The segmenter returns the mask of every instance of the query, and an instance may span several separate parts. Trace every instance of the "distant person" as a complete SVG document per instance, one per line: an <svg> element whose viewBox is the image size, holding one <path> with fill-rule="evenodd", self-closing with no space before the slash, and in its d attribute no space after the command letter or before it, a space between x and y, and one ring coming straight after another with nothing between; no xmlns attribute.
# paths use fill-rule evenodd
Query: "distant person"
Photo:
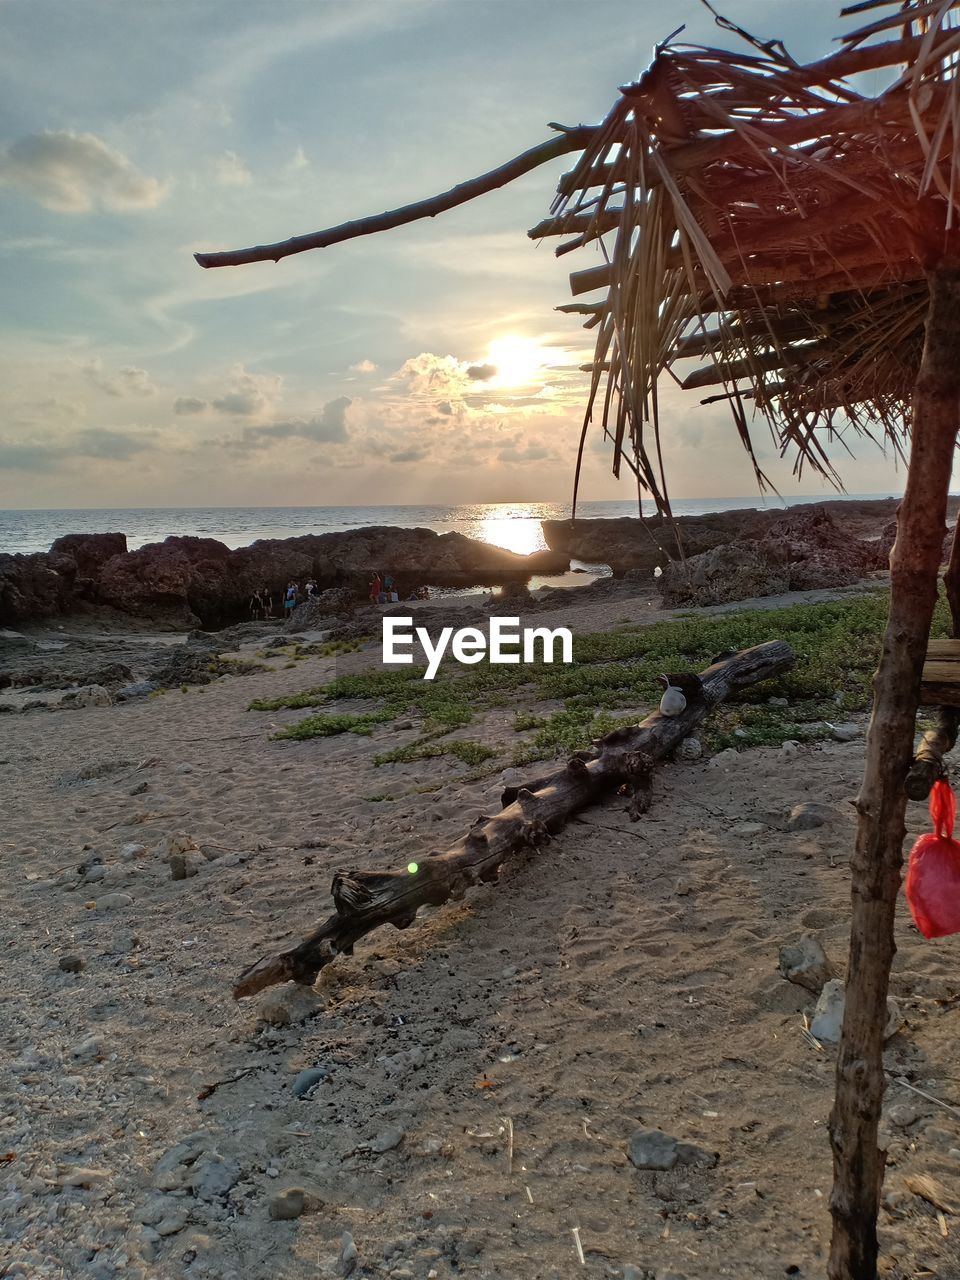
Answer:
<svg viewBox="0 0 960 1280"><path fill-rule="evenodd" d="M260 588L259 595L260 595L263 611L263 616L265 620L272 619L272 615L273 605L272 596L268 588L264 586Z"/></svg>
<svg viewBox="0 0 960 1280"><path fill-rule="evenodd" d="M429 600L430 598L429 588L425 585L418 588L416 594L416 600Z"/></svg>
<svg viewBox="0 0 960 1280"><path fill-rule="evenodd" d="M286 618L290 617L298 602L298 597L299 591L298 584L294 582L289 582L285 593L284 602L284 611Z"/></svg>
<svg viewBox="0 0 960 1280"><path fill-rule="evenodd" d="M317 583L313 580L308 580L306 584L306 596L308 600L314 599L318 597Z"/></svg>
<svg viewBox="0 0 960 1280"><path fill-rule="evenodd" d="M391 574L388 571L383 578L383 589L386 603L394 603L398 601L399 597L396 589L395 582Z"/></svg>
<svg viewBox="0 0 960 1280"><path fill-rule="evenodd" d="M369 584L369 598L372 604L378 604L380 601L380 597L382 590L382 581L378 572L374 572Z"/></svg>
<svg viewBox="0 0 960 1280"><path fill-rule="evenodd" d="M263 619L264 614L264 607L262 598L259 590L255 590L249 601L249 608L251 620L255 621Z"/></svg>

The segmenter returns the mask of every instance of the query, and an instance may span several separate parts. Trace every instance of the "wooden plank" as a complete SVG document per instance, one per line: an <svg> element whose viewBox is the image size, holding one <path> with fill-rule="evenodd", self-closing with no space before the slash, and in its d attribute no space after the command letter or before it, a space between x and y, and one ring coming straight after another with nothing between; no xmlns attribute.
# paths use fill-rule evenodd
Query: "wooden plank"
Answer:
<svg viewBox="0 0 960 1280"><path fill-rule="evenodd" d="M922 671L920 700L922 705L960 706L960 639L936 639L928 642L927 657Z"/></svg>
<svg viewBox="0 0 960 1280"><path fill-rule="evenodd" d="M945 638L929 640L926 660L928 663L932 661L951 661L960 662L960 639Z"/></svg>

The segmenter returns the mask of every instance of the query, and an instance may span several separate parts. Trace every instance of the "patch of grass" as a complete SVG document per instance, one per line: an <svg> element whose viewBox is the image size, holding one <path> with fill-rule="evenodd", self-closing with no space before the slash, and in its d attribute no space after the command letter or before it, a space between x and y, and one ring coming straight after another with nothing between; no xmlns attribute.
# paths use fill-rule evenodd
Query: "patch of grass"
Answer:
<svg viewBox="0 0 960 1280"><path fill-rule="evenodd" d="M363 736L370 736L375 726L382 723L390 717L383 713L320 715L309 717L278 730L272 737L279 740L287 739L304 740L315 737L328 737L347 732Z"/></svg>
<svg viewBox="0 0 960 1280"><path fill-rule="evenodd" d="M471 766L477 766L500 755L499 751L483 744L468 740L454 739L442 741L421 739L417 742L401 747L375 757L374 761L376 765L391 763L404 763L450 755Z"/></svg>
<svg viewBox="0 0 960 1280"><path fill-rule="evenodd" d="M375 724L411 714L422 720L423 736L415 743L378 755L377 764L452 755L475 768L503 753L465 740L437 741L452 730L467 726L476 714L494 707L559 700L564 708L546 715L520 709L513 718L514 731L533 735L515 747L514 759L518 764L579 750L610 729L635 722L657 705L662 691L656 677L663 673L701 670L723 650L737 650L777 638L789 642L798 657L794 668L785 675L734 694L709 717L701 732L708 750L778 743L790 738L813 740L830 735L825 723L868 708L871 682L878 661L888 605L887 592L880 591L852 599L707 617L693 614L647 626L632 625L574 638L574 664L492 665L486 662L467 668L445 661L433 682L422 680L423 668L407 667L346 675L297 694L252 702L251 709L320 708L342 699L367 700L375 707L367 716L316 715L282 731L281 736L300 738L336 732L369 732ZM948 611L942 600L935 615L933 636L949 635ZM769 706L770 696L787 699L787 706Z"/></svg>

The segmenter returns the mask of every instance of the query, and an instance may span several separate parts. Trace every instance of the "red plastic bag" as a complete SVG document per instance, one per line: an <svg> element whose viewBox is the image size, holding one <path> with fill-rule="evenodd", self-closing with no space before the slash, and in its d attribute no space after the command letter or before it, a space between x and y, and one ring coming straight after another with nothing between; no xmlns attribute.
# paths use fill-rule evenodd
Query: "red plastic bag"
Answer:
<svg viewBox="0 0 960 1280"><path fill-rule="evenodd" d="M953 837L956 809L956 798L947 781L936 781L931 792L930 811L935 833L921 836L911 850L905 888L905 893L914 923L927 939L960 933L960 845Z"/></svg>

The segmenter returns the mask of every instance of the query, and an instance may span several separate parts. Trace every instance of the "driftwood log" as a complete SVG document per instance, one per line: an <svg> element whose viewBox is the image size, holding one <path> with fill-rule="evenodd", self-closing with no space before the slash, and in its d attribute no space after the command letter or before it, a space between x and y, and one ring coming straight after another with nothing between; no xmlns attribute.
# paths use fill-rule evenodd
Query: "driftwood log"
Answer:
<svg viewBox="0 0 960 1280"><path fill-rule="evenodd" d="M681 715L668 717L656 711L638 725L613 731L597 741L591 750L578 753L562 767L520 788L508 788L502 795L503 811L492 817L480 817L462 840L445 852L429 856L401 870L337 872L331 885L335 911L295 948L260 959L241 974L233 987L236 998L251 996L269 986L291 980L312 985L321 969L341 954L350 954L357 940L386 923L404 929L413 923L420 907L462 897L469 886L496 879L501 865L510 857L542 843L562 828L569 817L624 783L632 789L634 817L647 809L653 763L671 752L729 693L785 672L794 664L794 654L787 642L773 641L718 659L698 676L671 676L669 681L683 689L688 702Z"/></svg>

